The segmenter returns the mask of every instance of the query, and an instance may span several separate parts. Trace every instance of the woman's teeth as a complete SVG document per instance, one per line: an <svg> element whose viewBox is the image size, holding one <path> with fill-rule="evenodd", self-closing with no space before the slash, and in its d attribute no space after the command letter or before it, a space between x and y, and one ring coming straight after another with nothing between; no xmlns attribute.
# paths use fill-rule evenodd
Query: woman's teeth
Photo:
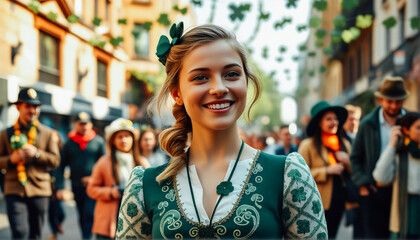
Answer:
<svg viewBox="0 0 420 240"><path fill-rule="evenodd" d="M223 103L221 104L211 104L207 105L208 108L213 109L221 109L229 107L231 104L229 103Z"/></svg>

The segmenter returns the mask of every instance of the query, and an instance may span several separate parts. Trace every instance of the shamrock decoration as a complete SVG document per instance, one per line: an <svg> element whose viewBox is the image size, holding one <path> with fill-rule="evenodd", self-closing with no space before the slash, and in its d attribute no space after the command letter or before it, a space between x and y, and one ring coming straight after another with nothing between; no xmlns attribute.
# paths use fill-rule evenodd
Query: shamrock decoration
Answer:
<svg viewBox="0 0 420 240"><path fill-rule="evenodd" d="M324 41L322 40L318 40L315 42L315 46L318 48L325 46L324 45Z"/></svg>
<svg viewBox="0 0 420 240"><path fill-rule="evenodd" d="M241 21L243 20L245 16L244 14L245 12L250 10L250 4L242 4L238 6L237 6L233 3L229 5L229 9L230 8L232 12L229 16L232 21L234 21L237 19L239 19Z"/></svg>
<svg viewBox="0 0 420 240"><path fill-rule="evenodd" d="M54 22L56 22L57 18L58 18L58 14L51 11L47 14L47 18Z"/></svg>
<svg viewBox="0 0 420 240"><path fill-rule="evenodd" d="M170 22L169 17L167 13L164 13L160 14L160 15L157 21L158 23L164 26L169 26L170 24Z"/></svg>
<svg viewBox="0 0 420 240"><path fill-rule="evenodd" d="M296 5L298 0L288 0L286 4L286 7L289 8L293 7L295 8L298 6Z"/></svg>
<svg viewBox="0 0 420 240"><path fill-rule="evenodd" d="M118 24L125 25L127 25L127 19L125 18L120 18L122 19L118 19Z"/></svg>
<svg viewBox="0 0 420 240"><path fill-rule="evenodd" d="M171 43L168 38L164 35L161 36L158 43L156 55L158 56L160 62L164 65L166 64L166 60L168 55L170 51L170 48L176 44L177 44L183 33L184 25L183 27L183 22L180 22L177 26L175 23L171 26L170 31L170 35L172 39Z"/></svg>
<svg viewBox="0 0 420 240"><path fill-rule="evenodd" d="M327 33L328 32L324 29L319 29L315 32L315 36L319 39L325 38L324 37Z"/></svg>
<svg viewBox="0 0 420 240"><path fill-rule="evenodd" d="M149 21L143 23L143 28L148 31L150 30L153 23Z"/></svg>
<svg viewBox="0 0 420 240"><path fill-rule="evenodd" d="M333 22L334 26L336 29L341 28L347 27L346 26L346 19L344 15L338 15L338 16L334 18Z"/></svg>
<svg viewBox="0 0 420 240"><path fill-rule="evenodd" d="M308 53L308 57L315 57L316 56L316 52L314 51L312 51Z"/></svg>
<svg viewBox="0 0 420 240"><path fill-rule="evenodd" d="M234 188L232 184L232 182L228 181L222 181L217 187L217 191L216 189L217 194L224 196L228 195L228 194L234 190Z"/></svg>
<svg viewBox="0 0 420 240"><path fill-rule="evenodd" d="M28 4L28 8L36 14L39 12L40 2L36 0L30 0L32 1Z"/></svg>
<svg viewBox="0 0 420 240"><path fill-rule="evenodd" d="M123 43L124 38L123 40L123 36L122 38L121 36L116 38L111 37L110 42L114 47L118 46L122 41Z"/></svg>
<svg viewBox="0 0 420 240"><path fill-rule="evenodd" d="M359 0L342 0L342 8L346 10L351 10L358 6L359 4Z"/></svg>
<svg viewBox="0 0 420 240"><path fill-rule="evenodd" d="M412 29L414 30L415 29L419 29L420 27L420 21L419 17L412 17L410 20L410 24Z"/></svg>
<svg viewBox="0 0 420 240"><path fill-rule="evenodd" d="M193 5L201 7L202 5L202 1L200 0L191 0L191 1Z"/></svg>
<svg viewBox="0 0 420 240"><path fill-rule="evenodd" d="M68 22L73 23L77 23L75 22L79 21L79 17L73 14L68 17L67 18Z"/></svg>
<svg viewBox="0 0 420 240"><path fill-rule="evenodd" d="M176 11L182 14L183 15L185 15L187 12L188 8L186 7L181 9L178 5L174 5L172 9L175 11Z"/></svg>
<svg viewBox="0 0 420 240"><path fill-rule="evenodd" d="M298 33L299 32L303 31L307 29L307 26L305 25L298 25L297 28Z"/></svg>
<svg viewBox="0 0 420 240"><path fill-rule="evenodd" d="M287 50L286 46L281 46L280 45L279 50L281 53L285 53Z"/></svg>
<svg viewBox="0 0 420 240"><path fill-rule="evenodd" d="M319 71L320 73L324 73L326 71L326 67L323 65L322 64L319 68Z"/></svg>
<svg viewBox="0 0 420 240"><path fill-rule="evenodd" d="M372 24L372 15L368 15L362 16L364 15L358 15L356 19L356 27L363 29L370 27Z"/></svg>
<svg viewBox="0 0 420 240"><path fill-rule="evenodd" d="M100 26L102 20L101 19L101 18L95 16L92 20L92 24L96 26Z"/></svg>
<svg viewBox="0 0 420 240"><path fill-rule="evenodd" d="M388 29L389 29L395 26L397 22L395 18L396 17L390 17L386 19L382 22L384 26Z"/></svg>
<svg viewBox="0 0 420 240"><path fill-rule="evenodd" d="M309 26L312 28L316 28L320 26L322 23L322 19L319 17L312 17L309 22Z"/></svg>
<svg viewBox="0 0 420 240"><path fill-rule="evenodd" d="M28 141L28 139L26 135L24 134L20 134L19 136L13 135L10 140L12 150L13 149L21 149Z"/></svg>
<svg viewBox="0 0 420 240"><path fill-rule="evenodd" d="M325 0L317 0L313 3L313 7L317 9L319 11L325 11L327 8L327 1Z"/></svg>

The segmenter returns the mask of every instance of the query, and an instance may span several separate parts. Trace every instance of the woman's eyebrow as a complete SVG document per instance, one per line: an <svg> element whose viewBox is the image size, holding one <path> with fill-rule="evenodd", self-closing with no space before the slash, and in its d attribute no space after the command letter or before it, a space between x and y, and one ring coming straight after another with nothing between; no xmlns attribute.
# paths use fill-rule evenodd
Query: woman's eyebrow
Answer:
<svg viewBox="0 0 420 240"><path fill-rule="evenodd" d="M210 69L209 68L195 68L191 70L187 73L196 72L210 71ZM238 67L242 68L241 65L234 63L230 64L229 64L223 67L223 69L226 69L234 67Z"/></svg>

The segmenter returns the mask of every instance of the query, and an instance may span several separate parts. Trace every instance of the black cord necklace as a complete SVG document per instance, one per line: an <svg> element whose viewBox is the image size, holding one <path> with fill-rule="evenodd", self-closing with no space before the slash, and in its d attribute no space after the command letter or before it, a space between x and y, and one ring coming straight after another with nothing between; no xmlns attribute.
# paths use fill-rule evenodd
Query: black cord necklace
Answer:
<svg viewBox="0 0 420 240"><path fill-rule="evenodd" d="M242 139L242 142L241 147L234 165L229 177L227 181L222 181L217 187L217 191L216 191L220 196L214 208L211 216L209 225L202 227L198 227L199 229L198 234L199 238L210 238L214 237L215 231L215 229L211 226L216 209L220 202L222 198L232 192L234 188L231 182L230 181L236 168L238 162L240 158L242 151L244 147L244 142ZM197 209L195 200L192 186L189 171L189 149L187 152L187 173L188 181L193 202L194 207L198 220L199 223L201 223L200 217Z"/></svg>

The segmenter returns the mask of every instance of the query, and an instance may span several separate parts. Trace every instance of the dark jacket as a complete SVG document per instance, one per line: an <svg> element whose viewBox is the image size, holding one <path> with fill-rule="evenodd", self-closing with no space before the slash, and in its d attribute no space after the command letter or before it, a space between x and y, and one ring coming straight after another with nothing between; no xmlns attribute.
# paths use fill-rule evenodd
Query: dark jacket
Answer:
<svg viewBox="0 0 420 240"><path fill-rule="evenodd" d="M46 196L51 196L51 184L49 170L56 168L60 163L60 159L58 142L59 138L57 133L49 127L39 124L37 128L37 135L35 145L38 148L39 158L27 159L25 165L27 176L27 182L24 187L18 180L16 166L18 165L10 163L10 156L13 151L10 144L10 137L14 134L14 130L13 126L2 132L0 136L0 169L6 169L7 172L5 176L5 195L15 195L31 197ZM22 132L27 133L24 129Z"/></svg>
<svg viewBox="0 0 420 240"><path fill-rule="evenodd" d="M360 188L361 186L369 184L373 184L376 182L373 178L372 173L380 156L381 144L381 140L379 118L380 107L377 107L370 113L363 118L359 127L359 129L355 139L354 140L352 146L352 151L350 157L351 162L352 166L352 179L356 186Z"/></svg>
<svg viewBox="0 0 420 240"><path fill-rule="evenodd" d="M292 143L291 145L288 153L285 152L284 146L282 146L278 147L275 151L275 155L287 155L291 153L296 152L298 151L298 147L294 144Z"/></svg>
<svg viewBox="0 0 420 240"><path fill-rule="evenodd" d="M62 161L58 170L57 179L56 186L57 184L57 189L64 189L64 181L63 176L65 167L69 165L71 173L70 177L73 186L83 186L80 178L91 175L93 168L98 159L103 156L106 152L106 147L104 139L100 136L96 135L93 139L89 141L87 145L85 150L81 150L78 144L69 138L63 147L62 156Z"/></svg>

